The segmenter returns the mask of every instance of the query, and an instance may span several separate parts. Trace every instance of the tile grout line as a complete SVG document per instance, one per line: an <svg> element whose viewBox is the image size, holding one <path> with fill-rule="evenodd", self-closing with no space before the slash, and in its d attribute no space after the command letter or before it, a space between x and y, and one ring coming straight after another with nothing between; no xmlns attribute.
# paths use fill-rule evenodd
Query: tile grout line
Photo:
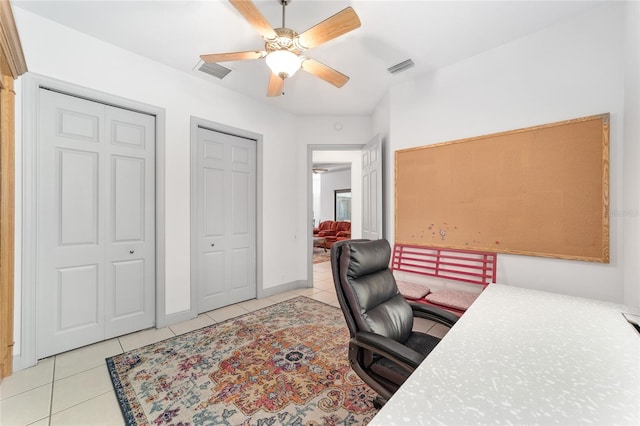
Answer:
<svg viewBox="0 0 640 426"><path fill-rule="evenodd" d="M51 419L53 406L53 402L55 386L55 377L57 362L57 355L55 355L53 361L53 366L51 376L51 391L50 395L49 406L47 422L48 426L51 426Z"/></svg>
<svg viewBox="0 0 640 426"><path fill-rule="evenodd" d="M113 389L109 389L109 390L102 393L96 395L90 398L85 400L79 401L59 411L50 415L49 418L49 426L51 426L51 418L53 414L59 414L78 406L103 396L112 392L116 393Z"/></svg>

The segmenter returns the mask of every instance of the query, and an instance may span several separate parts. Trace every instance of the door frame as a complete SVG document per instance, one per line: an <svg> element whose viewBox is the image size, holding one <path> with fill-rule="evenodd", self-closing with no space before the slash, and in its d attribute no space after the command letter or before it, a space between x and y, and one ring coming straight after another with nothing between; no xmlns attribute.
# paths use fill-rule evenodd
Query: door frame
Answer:
<svg viewBox="0 0 640 426"><path fill-rule="evenodd" d="M190 261L190 273L191 277L190 284L191 295L190 312L192 317L197 316L198 308L197 290L196 283L193 277L197 276L196 264L197 242L196 232L197 228L196 205L197 196L196 189L197 170L195 166L197 162L197 129L201 128L242 138L256 141L256 168L255 172L256 184L256 278L256 296L259 300L265 296L263 289L263 163L263 135L191 115L190 126L190 166L191 170L190 197L190 248L191 252Z"/></svg>
<svg viewBox="0 0 640 426"><path fill-rule="evenodd" d="M308 227L307 234L309 239L313 234L313 201L313 151L361 151L365 144L309 144L307 148L307 220L306 222ZM313 244L308 240L307 249L307 277L309 277L307 281L307 287L313 287ZM361 177L361 170L358 172ZM352 175L355 172L351 170Z"/></svg>
<svg viewBox="0 0 640 426"><path fill-rule="evenodd" d="M365 229L363 219L363 229L362 238L368 239L381 238L385 238L384 225L384 189L383 185L384 165L384 148L382 136L378 133L363 146L362 155L366 150L370 156L373 146L377 147L375 151L378 157L378 163L376 179L376 198L377 202L374 208L377 213L376 227L377 231L376 235L371 235L370 229ZM364 183L364 176L365 172L370 175L370 163L365 165L363 160L363 167L361 171L361 179ZM369 191L368 199L363 193L363 216L366 209L364 205L367 199L370 201L368 207L371 211L371 191ZM369 220L372 218L369 215ZM369 188L371 187L371 182Z"/></svg>
<svg viewBox="0 0 640 426"><path fill-rule="evenodd" d="M39 95L40 88L53 90L65 94L116 107L130 110L155 116L155 256L156 260L155 305L155 327L163 327L166 323L165 300L165 155L165 128L166 114L164 109L144 103L91 89L34 73L28 73L22 78L23 98L23 111L22 206L22 271L21 336L20 356L17 360L21 369L35 365L37 361L37 335L36 286L38 261L37 256L37 200L38 196L37 173L37 150Z"/></svg>

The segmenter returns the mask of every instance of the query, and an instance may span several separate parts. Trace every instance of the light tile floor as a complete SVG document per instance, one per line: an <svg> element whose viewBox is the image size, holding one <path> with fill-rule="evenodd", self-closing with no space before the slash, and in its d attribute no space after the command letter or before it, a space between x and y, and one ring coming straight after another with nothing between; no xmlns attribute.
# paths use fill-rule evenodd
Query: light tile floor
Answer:
<svg viewBox="0 0 640 426"><path fill-rule="evenodd" d="M150 329L91 345L41 360L33 367L16 372L0 382L0 426L32 425L36 426L73 425L83 426L98 425L123 425L124 423L107 370L105 358L200 328L301 295L338 307L329 261L313 265L313 288L294 290L259 300L251 300L205 313L192 320L161 329ZM424 327L433 335L444 335L446 329L427 323Z"/></svg>

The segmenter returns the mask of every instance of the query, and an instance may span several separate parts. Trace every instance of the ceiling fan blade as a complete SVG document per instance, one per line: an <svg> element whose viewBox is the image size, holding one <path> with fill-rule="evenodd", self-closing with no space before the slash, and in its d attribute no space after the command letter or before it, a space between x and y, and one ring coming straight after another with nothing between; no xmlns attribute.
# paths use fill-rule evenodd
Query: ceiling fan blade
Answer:
<svg viewBox="0 0 640 426"><path fill-rule="evenodd" d="M361 23L356 13L353 8L348 7L304 32L298 36L298 43L306 49L310 49L333 39L353 30L360 27Z"/></svg>
<svg viewBox="0 0 640 426"><path fill-rule="evenodd" d="M249 0L228 0L236 9L258 32L265 40L272 40L277 38L277 35L272 27L266 19L257 8L253 2Z"/></svg>
<svg viewBox="0 0 640 426"><path fill-rule="evenodd" d="M307 58L302 62L302 69L339 88L343 86L349 79L349 77L322 63L313 59Z"/></svg>
<svg viewBox="0 0 640 426"><path fill-rule="evenodd" d="M262 58L266 56L266 52L262 51L245 51L243 52L234 52L214 54L209 54L201 55L200 57L204 62L209 63L213 63L231 61L249 60Z"/></svg>
<svg viewBox="0 0 640 426"><path fill-rule="evenodd" d="M270 72L270 77L267 92L267 96L270 97L280 96L282 93L284 85L284 80L278 76Z"/></svg>

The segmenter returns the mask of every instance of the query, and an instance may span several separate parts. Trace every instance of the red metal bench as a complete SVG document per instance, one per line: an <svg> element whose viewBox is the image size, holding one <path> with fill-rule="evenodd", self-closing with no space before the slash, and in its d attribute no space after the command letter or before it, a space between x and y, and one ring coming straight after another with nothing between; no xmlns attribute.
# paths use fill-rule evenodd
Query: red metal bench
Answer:
<svg viewBox="0 0 640 426"><path fill-rule="evenodd" d="M391 266L392 270L425 276L439 278L453 282L480 285L482 291L488 284L496 282L497 258L497 253L468 250L454 249L401 244L396 243L394 247ZM432 290L426 286L398 280L398 286L401 292L407 299L444 308L461 316L480 293L447 288ZM418 294L414 291L423 289Z"/></svg>

